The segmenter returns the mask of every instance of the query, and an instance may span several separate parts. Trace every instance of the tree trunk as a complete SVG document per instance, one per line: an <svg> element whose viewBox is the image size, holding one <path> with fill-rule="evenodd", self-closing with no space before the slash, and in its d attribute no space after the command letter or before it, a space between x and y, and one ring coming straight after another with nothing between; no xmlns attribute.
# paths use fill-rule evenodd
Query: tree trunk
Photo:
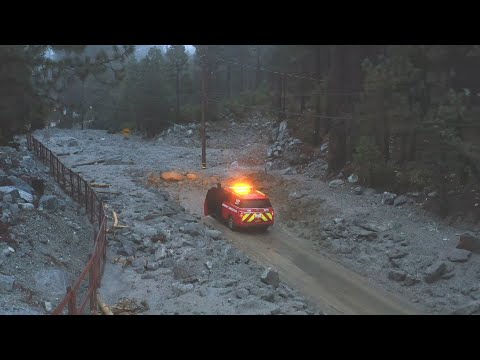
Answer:
<svg viewBox="0 0 480 360"><path fill-rule="evenodd" d="M231 96L231 66L229 62L227 65L227 90L226 88L227 97L230 98Z"/></svg>
<svg viewBox="0 0 480 360"><path fill-rule="evenodd" d="M243 66L240 66L240 92L241 94L244 90L244 71Z"/></svg>
<svg viewBox="0 0 480 360"><path fill-rule="evenodd" d="M180 69L179 64L176 64L176 119L177 123L179 122L180 118L180 81L179 83Z"/></svg>
<svg viewBox="0 0 480 360"><path fill-rule="evenodd" d="M328 166L330 171L338 171L345 165L346 157L346 135L345 120L331 119L330 135L328 157ZM332 57L331 80L328 86L335 91L340 90L344 88L343 75L346 51L346 45L332 45ZM338 116L340 113L342 103L337 97L333 102L331 97L327 107L329 112L328 116Z"/></svg>
<svg viewBox="0 0 480 360"><path fill-rule="evenodd" d="M85 79L83 79L82 82L82 87L81 104L81 129L84 130L84 118L85 108L84 103L85 85Z"/></svg>
<svg viewBox="0 0 480 360"><path fill-rule="evenodd" d="M255 86L255 90L257 90L259 88L261 79L260 78L261 74L260 69L260 46L256 46L256 69Z"/></svg>

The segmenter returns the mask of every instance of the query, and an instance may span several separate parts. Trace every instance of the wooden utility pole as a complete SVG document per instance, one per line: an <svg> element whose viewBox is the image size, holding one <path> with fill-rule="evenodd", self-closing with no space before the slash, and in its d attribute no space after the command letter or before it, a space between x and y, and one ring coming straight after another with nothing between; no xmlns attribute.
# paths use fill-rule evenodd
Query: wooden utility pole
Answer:
<svg viewBox="0 0 480 360"><path fill-rule="evenodd" d="M202 148L202 169L206 169L206 134L205 121L207 114L207 89L206 91L207 83L207 64L206 53L202 63L202 122L201 126Z"/></svg>
<svg viewBox="0 0 480 360"><path fill-rule="evenodd" d="M80 108L81 114L81 130L84 130L84 118L85 108L84 104L85 100L85 79L82 79L82 83L81 102L81 110Z"/></svg>

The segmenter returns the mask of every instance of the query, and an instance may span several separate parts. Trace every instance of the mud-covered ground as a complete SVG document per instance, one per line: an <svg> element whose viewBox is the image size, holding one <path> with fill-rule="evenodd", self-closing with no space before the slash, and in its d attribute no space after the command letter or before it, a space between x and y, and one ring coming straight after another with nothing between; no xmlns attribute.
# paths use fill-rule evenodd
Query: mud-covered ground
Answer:
<svg viewBox="0 0 480 360"><path fill-rule="evenodd" d="M307 302L298 292L286 285L274 270L270 271L233 246L221 232L204 223L199 216L188 214L169 190L170 185L158 179L159 172L171 170L199 173L200 154L196 148L163 145L158 141L147 141L135 136L126 141L121 135L110 135L103 131L48 130L35 134L51 149L62 157L66 164L89 180L113 185L98 191L111 210L115 210L118 214L120 224L129 227L116 231L109 239L108 261L102 283L101 296L105 302L112 305L127 297L145 305L142 314L321 314L320 310ZM216 158L211 160L220 164L225 155L219 148ZM78 144L70 148L58 145L70 140ZM78 165L97 160L97 165ZM199 179L190 181L199 182L206 180L199 174Z"/></svg>
<svg viewBox="0 0 480 360"><path fill-rule="evenodd" d="M480 258L478 254L456 249L459 235L468 230L478 229L448 225L426 213L410 199L400 206L382 204L382 195L368 189L360 195L355 194L353 185L346 182L333 186L311 175L313 167L325 169L318 158L310 166L304 166L305 176L290 170L273 170L287 149L272 155L268 141L271 123L263 121L264 131L260 132L250 125L232 124L210 127L207 156L207 170L200 170L201 159L197 127L193 126L173 129L156 140L144 140L136 135L127 140L120 135L108 135L102 131L54 131L45 139L55 152L65 152L64 148L56 146L57 139L70 136L79 142L64 158L69 165L98 160L104 161L95 165L77 167L91 180L113 184L104 198L120 213L121 222L131 227L117 235L117 241L112 242L110 261L119 256L131 256L135 266L111 265L105 275L104 296L112 303L125 294L148 300L152 313L287 313L302 310L281 294L282 285L275 290L259 280L264 267L249 262L236 247L248 252L264 266L285 265L279 273L299 270L297 277L290 278L289 286L305 289L304 294L314 285L318 287L318 304L333 299L336 307L356 311L354 304L348 307L340 292L349 290L347 278L356 279L353 273L345 272L337 289L313 269L301 269L304 263L297 261L296 268L285 263L299 258L297 250L309 256L314 268L314 256L332 259L359 274L366 283L352 293L349 301L361 303L366 313L375 313L374 301L388 297L379 293L395 294L410 303L421 313L477 313L480 307ZM276 230L268 233L266 238L250 237L258 246L249 249L244 237L236 235L229 239L229 232L200 217L205 190L217 181L248 174L258 186L270 195L277 214ZM156 179L155 174L171 170L196 173L200 179L169 183ZM203 230L203 223L227 235L216 241ZM277 247L275 236L281 234L283 243L292 246L283 255ZM397 300L380 301L387 305L380 313L396 308ZM286 146L277 140L273 148ZM193 214L183 213L182 205ZM302 298L293 294L294 303ZM192 273L185 271L184 266L191 267ZM371 285L372 289L361 291Z"/></svg>

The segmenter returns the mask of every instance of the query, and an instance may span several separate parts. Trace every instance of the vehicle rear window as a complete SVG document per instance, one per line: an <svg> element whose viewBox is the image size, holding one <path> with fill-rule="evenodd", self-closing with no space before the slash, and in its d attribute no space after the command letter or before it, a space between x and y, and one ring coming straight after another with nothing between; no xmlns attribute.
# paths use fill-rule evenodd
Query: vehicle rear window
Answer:
<svg viewBox="0 0 480 360"><path fill-rule="evenodd" d="M239 207L242 208L266 208L273 207L268 199L252 199L250 200L242 200L240 203Z"/></svg>

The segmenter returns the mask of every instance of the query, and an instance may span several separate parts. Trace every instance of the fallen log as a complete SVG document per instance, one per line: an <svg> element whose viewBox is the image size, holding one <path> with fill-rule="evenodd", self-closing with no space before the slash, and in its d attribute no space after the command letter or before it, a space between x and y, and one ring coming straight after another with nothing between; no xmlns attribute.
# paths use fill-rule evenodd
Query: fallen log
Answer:
<svg viewBox="0 0 480 360"><path fill-rule="evenodd" d="M88 184L92 187L104 188L108 188L112 186L111 184L101 183L90 183Z"/></svg>
<svg viewBox="0 0 480 360"><path fill-rule="evenodd" d="M72 165L72 168L81 166L94 165L102 163L106 162L104 161L106 160L101 159L99 160L98 160L82 163Z"/></svg>
<svg viewBox="0 0 480 360"><path fill-rule="evenodd" d="M121 229L126 228L129 226L122 225L118 225L118 217L115 211L113 210L114 223L112 227L112 228L117 229Z"/></svg>
<svg viewBox="0 0 480 360"><path fill-rule="evenodd" d="M97 302L101 310L104 315L114 315L113 313L108 306L102 300L99 294L97 292Z"/></svg>
<svg viewBox="0 0 480 360"><path fill-rule="evenodd" d="M120 195L123 193L119 192L115 192L103 191L97 191L98 194L103 194L116 195Z"/></svg>

